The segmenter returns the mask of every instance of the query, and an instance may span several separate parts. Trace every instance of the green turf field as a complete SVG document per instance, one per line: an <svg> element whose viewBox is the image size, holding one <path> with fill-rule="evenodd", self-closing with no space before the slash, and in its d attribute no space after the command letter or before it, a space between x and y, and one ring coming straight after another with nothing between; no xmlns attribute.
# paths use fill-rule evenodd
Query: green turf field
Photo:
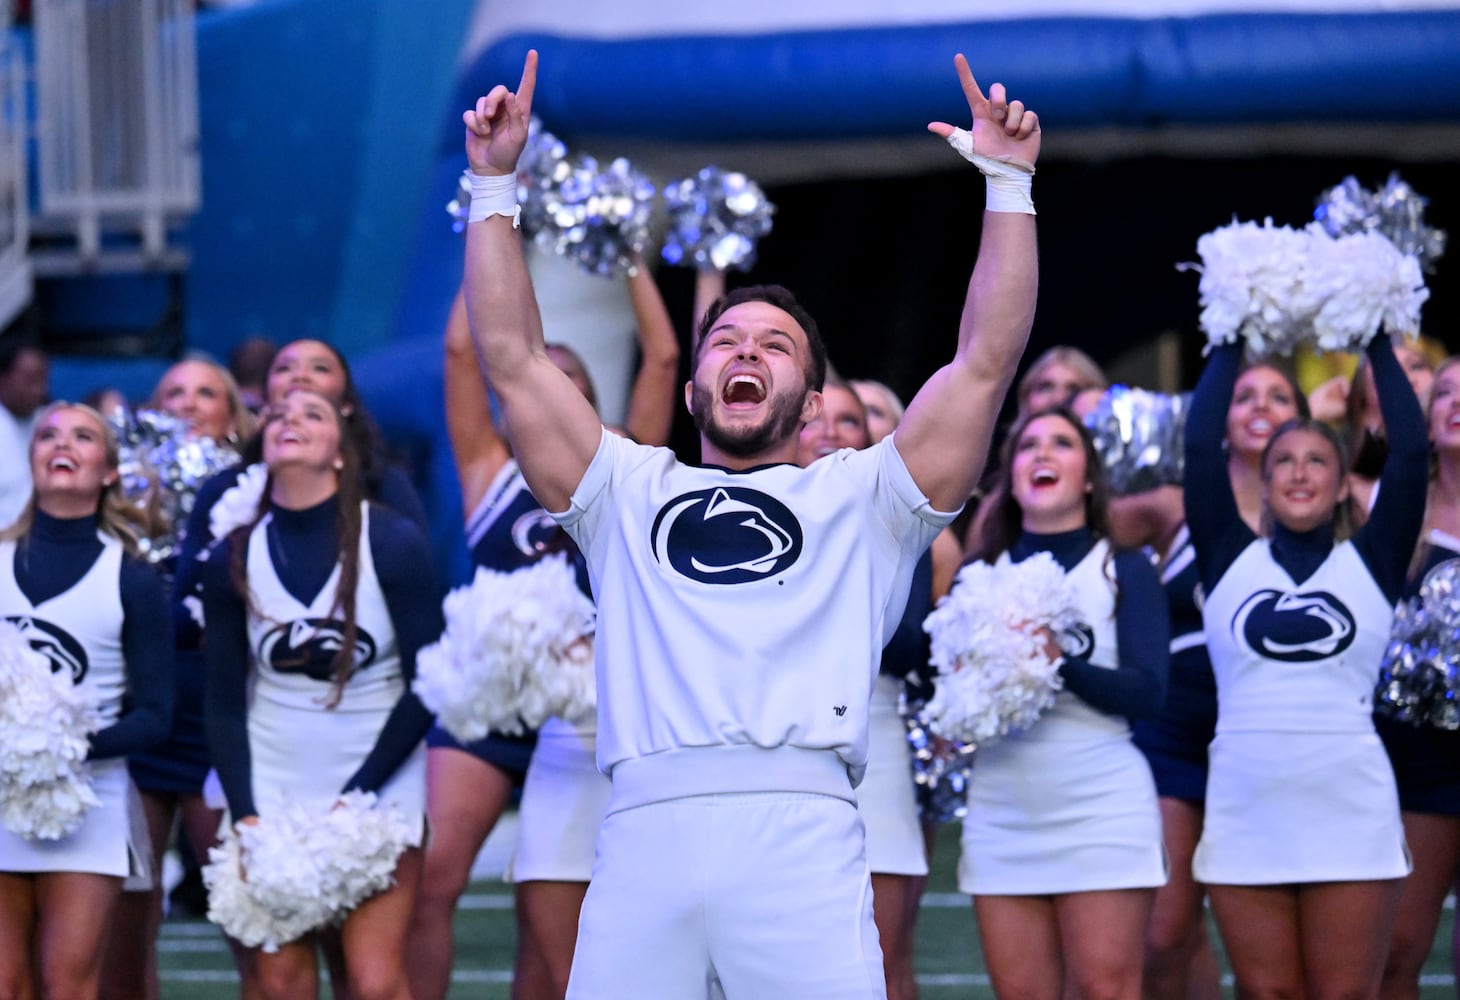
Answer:
<svg viewBox="0 0 1460 1000"><path fill-rule="evenodd" d="M958 828L954 826L942 830L918 927L917 967L923 1000L952 1000L956 998L991 998L974 926L969 898L956 892L954 873L958 851ZM453 1000L505 1000L509 995L514 937L510 887L494 881L472 883L459 908L455 924L457 948L452 995ZM229 954L214 928L206 922L171 920L165 923L159 949L164 1000L220 1000L238 995ZM1454 911L1447 908L1421 989L1424 998L1455 997L1449 954Z"/></svg>

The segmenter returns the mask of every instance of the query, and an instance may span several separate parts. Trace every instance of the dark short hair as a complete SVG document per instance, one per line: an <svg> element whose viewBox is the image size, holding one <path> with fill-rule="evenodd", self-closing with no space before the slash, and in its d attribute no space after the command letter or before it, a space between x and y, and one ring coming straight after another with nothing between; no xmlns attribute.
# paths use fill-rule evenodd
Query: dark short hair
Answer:
<svg viewBox="0 0 1460 1000"><path fill-rule="evenodd" d="M779 285L754 285L736 289L720 297L708 308L701 323L691 360L691 370L697 369L701 350L707 335L724 312L733 307L748 302L765 302L786 312L801 326L807 337L809 356L805 373L809 390L821 391L826 381L827 365L827 350L815 321L789 290Z"/></svg>

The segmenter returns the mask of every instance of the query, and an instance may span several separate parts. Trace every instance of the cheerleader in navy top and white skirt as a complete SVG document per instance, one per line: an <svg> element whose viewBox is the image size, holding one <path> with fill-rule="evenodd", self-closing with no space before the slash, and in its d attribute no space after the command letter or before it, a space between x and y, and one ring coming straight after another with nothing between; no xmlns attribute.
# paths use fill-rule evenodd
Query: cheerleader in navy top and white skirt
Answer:
<svg viewBox="0 0 1460 1000"><path fill-rule="evenodd" d="M1460 731L1417 725L1376 714L1376 725L1394 770L1406 839L1412 855L1413 871L1404 883L1398 915L1385 967L1381 995L1387 1000L1418 997L1421 973L1432 948L1445 900L1460 877ZM1436 370L1430 396L1429 435L1435 457L1426 513L1426 527L1404 596L1415 597L1426 575L1439 564L1460 558L1460 359L1450 357Z"/></svg>
<svg viewBox="0 0 1460 1000"><path fill-rule="evenodd" d="M145 863L146 844L129 842L125 756L163 740L171 722L172 642L162 584L152 569L133 557L134 522L119 494L116 441L103 419L88 407L58 402L40 415L30 448L33 498L16 523L0 535L0 617L18 627L32 648L48 656L54 671L67 671L76 682L96 689L103 727L91 736L87 770L99 803L87 810L76 830L55 840L31 838L0 829L0 996L96 997L107 926L126 877Z"/></svg>
<svg viewBox="0 0 1460 1000"><path fill-rule="evenodd" d="M1367 347L1392 447L1369 523L1349 538L1345 516L1349 490L1341 443L1325 424L1299 420L1276 429L1262 461L1268 538L1258 537L1238 516L1221 447L1223 420L1240 360L1241 345L1216 346L1193 399L1186 431L1186 502L1204 593L1205 629L1218 690L1217 734L1211 748L1204 829L1194 859L1194 876L1206 883L1241 992L1290 995L1376 995L1402 878L1409 872L1393 775L1371 722L1375 676L1423 516L1427 459L1422 414L1388 340L1378 337Z"/></svg>
<svg viewBox="0 0 1460 1000"><path fill-rule="evenodd" d="M344 791L368 791L415 823L415 839L397 862L394 885L362 903L345 918L340 933L351 990L358 996L407 997L403 944L420 872L425 806L425 733L431 717L410 689L417 649L438 637L443 627L425 539L406 519L361 500L353 446L332 403L311 391L291 392L264 425L264 454L270 476L255 519L214 546L203 571L203 600L208 630L207 728L212 752L234 824L255 823L285 800L326 811ZM262 988L269 998L314 997L318 982L313 934L255 956Z"/></svg>
<svg viewBox="0 0 1460 1000"><path fill-rule="evenodd" d="M1128 718L1152 716L1161 709L1166 689L1169 635L1164 594L1154 568L1140 552L1114 552L1105 538L1106 492L1098 457L1084 427L1064 409L1027 415L1010 432L999 484L989 502L977 558L1021 560L1047 551L1067 572L1084 625L1061 639L1063 688L1050 708L1028 728L978 749L971 772L958 887L971 895L995 993L1057 1000L1068 988L1079 996L1140 996L1144 933L1154 891L1166 878L1155 787L1145 759L1131 742Z"/></svg>

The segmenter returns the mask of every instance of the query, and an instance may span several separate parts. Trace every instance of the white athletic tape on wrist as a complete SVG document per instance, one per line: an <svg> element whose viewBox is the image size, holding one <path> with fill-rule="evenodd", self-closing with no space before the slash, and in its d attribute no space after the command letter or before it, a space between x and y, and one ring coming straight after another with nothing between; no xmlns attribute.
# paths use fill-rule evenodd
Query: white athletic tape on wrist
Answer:
<svg viewBox="0 0 1460 1000"><path fill-rule="evenodd" d="M514 229L519 226L521 208L517 201L517 179L515 174L496 176L483 176L469 170L465 173L471 189L471 199L468 214L468 223L480 222L491 216L498 215L511 217Z"/></svg>
<svg viewBox="0 0 1460 1000"><path fill-rule="evenodd" d="M1017 160L983 156L974 152L972 132L956 127L947 138L949 145L978 168L986 176L986 210L993 211L1036 215L1032 200L1032 178L1035 170L1032 166Z"/></svg>

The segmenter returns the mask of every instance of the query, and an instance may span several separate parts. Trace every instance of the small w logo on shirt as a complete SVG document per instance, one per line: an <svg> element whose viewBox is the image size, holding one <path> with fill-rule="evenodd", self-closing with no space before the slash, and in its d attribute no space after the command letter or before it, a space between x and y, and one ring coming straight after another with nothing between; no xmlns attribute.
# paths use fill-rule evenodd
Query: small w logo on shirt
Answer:
<svg viewBox="0 0 1460 1000"><path fill-rule="evenodd" d="M839 717L844 716L847 706L845 705L833 706L834 713Z"/></svg>

